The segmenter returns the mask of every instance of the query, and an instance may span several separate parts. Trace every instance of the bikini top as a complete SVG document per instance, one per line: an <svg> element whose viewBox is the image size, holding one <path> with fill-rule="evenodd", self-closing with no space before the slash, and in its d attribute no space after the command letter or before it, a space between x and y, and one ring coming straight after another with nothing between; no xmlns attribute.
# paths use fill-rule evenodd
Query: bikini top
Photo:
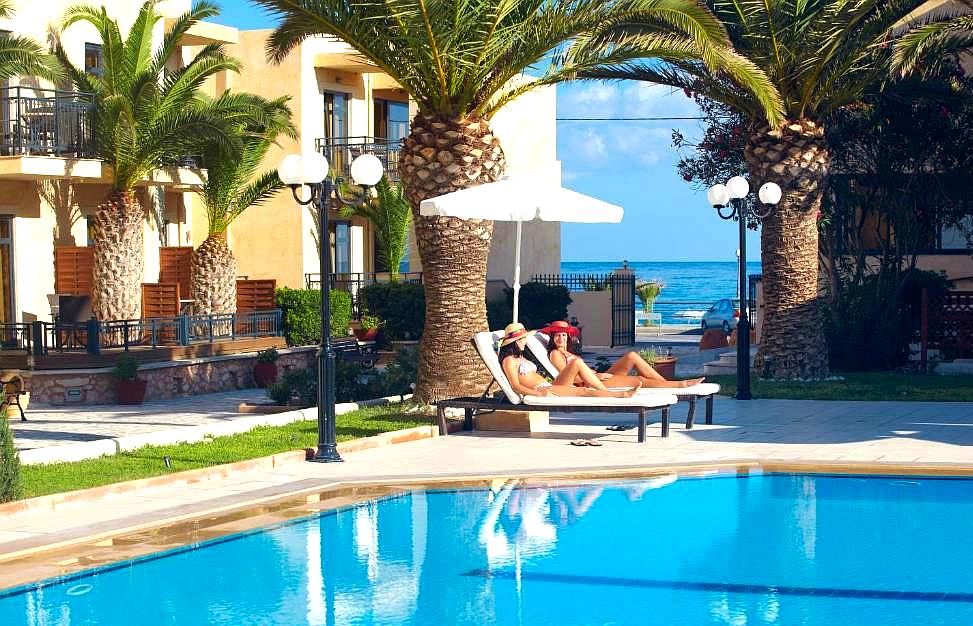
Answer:
<svg viewBox="0 0 973 626"><path fill-rule="evenodd" d="M518 366L518 375L523 376L530 374L536 374L537 370L536 365L532 362L526 359L522 359Z"/></svg>

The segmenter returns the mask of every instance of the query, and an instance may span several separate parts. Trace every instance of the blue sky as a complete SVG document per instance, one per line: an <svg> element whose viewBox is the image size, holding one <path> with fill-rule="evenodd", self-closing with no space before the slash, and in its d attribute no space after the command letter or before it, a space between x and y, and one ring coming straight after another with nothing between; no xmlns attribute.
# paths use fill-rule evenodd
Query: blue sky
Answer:
<svg viewBox="0 0 973 626"><path fill-rule="evenodd" d="M635 261L684 260L735 260L737 230L735 222L722 221L706 203L705 193L695 191L676 174L675 166L678 156L671 146L671 131L676 126L690 139L701 134L697 120L651 122L576 122L562 121L558 123L558 158L562 161L564 186L625 207L625 218L619 225L589 225L565 224L562 228L562 259L566 261L590 260L611 261L626 259ZM558 117L678 117L699 115L696 105L681 92L659 86L639 83L578 83L558 86ZM274 25L267 15L244 0L223 0L221 15L214 21L244 29L268 28ZM749 260L759 259L759 235L751 232L747 243Z"/></svg>

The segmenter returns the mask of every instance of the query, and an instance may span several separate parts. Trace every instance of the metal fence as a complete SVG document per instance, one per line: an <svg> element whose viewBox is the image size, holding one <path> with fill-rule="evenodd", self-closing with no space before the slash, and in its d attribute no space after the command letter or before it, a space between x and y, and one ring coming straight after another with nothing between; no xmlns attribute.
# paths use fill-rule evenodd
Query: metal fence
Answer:
<svg viewBox="0 0 973 626"><path fill-rule="evenodd" d="M80 157L94 157L93 126L93 95L71 91L51 90L20 86L0 88L0 152L4 155L60 155Z"/></svg>
<svg viewBox="0 0 973 626"><path fill-rule="evenodd" d="M364 311L359 298L360 290L365 286L381 282L391 282L391 274L387 272L372 272L370 273L339 273L331 274L330 279L331 288L348 292L352 297L354 319L360 319ZM416 284L422 284L422 272L406 272L398 274L398 281ZM305 273L305 283L307 289L321 289L320 273Z"/></svg>
<svg viewBox="0 0 973 626"><path fill-rule="evenodd" d="M62 353L77 353L100 354L102 350L129 350L135 348L153 348L165 346L181 346L225 340L282 335L282 315L279 309L229 314L191 315L163 318L151 318L131 320L88 321L70 323L37 321L30 324L0 324L0 338L8 339L1 344L6 350L24 350L37 356Z"/></svg>
<svg viewBox="0 0 973 626"><path fill-rule="evenodd" d="M931 294L924 288L921 295L921 305L919 325L920 345L920 361L924 368L930 361L929 350L939 350L939 359L948 360L973 357L973 291L954 291L941 294Z"/></svg>
<svg viewBox="0 0 973 626"><path fill-rule="evenodd" d="M336 175L348 179L350 175L350 169L352 161L361 154L373 154L381 161L386 175L389 180L395 182L399 180L399 157L402 141L368 136L350 136L346 137L326 138L316 139L316 150L320 152L327 158L332 172Z"/></svg>

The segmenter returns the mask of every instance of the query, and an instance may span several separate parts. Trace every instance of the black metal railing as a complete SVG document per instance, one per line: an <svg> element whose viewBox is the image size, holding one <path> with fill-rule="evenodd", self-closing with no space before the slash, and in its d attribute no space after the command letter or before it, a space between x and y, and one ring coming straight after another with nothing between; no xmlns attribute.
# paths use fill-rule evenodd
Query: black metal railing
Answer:
<svg viewBox="0 0 973 626"><path fill-rule="evenodd" d="M17 341L17 349L24 349L38 356L68 352L98 354L103 350L129 350L135 348L154 348L162 346L186 346L194 344L253 337L282 336L282 312L278 309L272 310L229 314L191 315L163 318L75 322L70 323L37 321L30 324L0 324L0 337L8 336Z"/></svg>
<svg viewBox="0 0 973 626"><path fill-rule="evenodd" d="M31 323L4 323L0 325L0 350L9 351L24 351L29 353L32 347L31 340Z"/></svg>
<svg viewBox="0 0 973 626"><path fill-rule="evenodd" d="M4 155L48 155L82 157L94 157L93 126L93 95L84 93L16 86L0 88L0 152Z"/></svg>
<svg viewBox="0 0 973 626"><path fill-rule="evenodd" d="M564 286L570 291L606 291L611 289L614 273L571 273L569 274L535 274L530 281L550 286Z"/></svg>
<svg viewBox="0 0 973 626"><path fill-rule="evenodd" d="M354 319L360 319L363 313L359 297L360 290L364 287L379 282L391 282L391 274L387 272L373 272L369 273L335 273L330 276L331 288L348 292L352 297ZM398 274L398 281L416 284L422 284L422 272L406 272ZM305 273L305 283L307 289L321 289L320 273Z"/></svg>
<svg viewBox="0 0 973 626"><path fill-rule="evenodd" d="M375 155L382 163L388 180L395 182L399 180L398 164L402 141L368 136L350 136L348 137L324 138L316 139L316 150L320 152L327 158L332 175L342 177L350 181L350 167L353 160L359 155L368 153Z"/></svg>

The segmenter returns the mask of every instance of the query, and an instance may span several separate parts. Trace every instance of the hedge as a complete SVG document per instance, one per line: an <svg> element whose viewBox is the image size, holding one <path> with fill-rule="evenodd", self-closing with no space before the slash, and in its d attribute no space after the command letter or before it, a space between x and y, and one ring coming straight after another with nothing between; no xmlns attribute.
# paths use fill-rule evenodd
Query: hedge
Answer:
<svg viewBox="0 0 973 626"><path fill-rule="evenodd" d="M385 332L390 339L418 339L422 334L425 318L425 300L423 285L406 282L384 282L368 285L360 290L359 297L364 309L385 321Z"/></svg>
<svg viewBox="0 0 973 626"><path fill-rule="evenodd" d="M320 306L321 300L320 290L278 288L276 292L276 301L283 314L283 329L288 345L312 345L320 342L321 324ZM352 300L349 293L339 290L331 290L329 294L331 319L330 324L331 336L346 336L352 314Z"/></svg>

